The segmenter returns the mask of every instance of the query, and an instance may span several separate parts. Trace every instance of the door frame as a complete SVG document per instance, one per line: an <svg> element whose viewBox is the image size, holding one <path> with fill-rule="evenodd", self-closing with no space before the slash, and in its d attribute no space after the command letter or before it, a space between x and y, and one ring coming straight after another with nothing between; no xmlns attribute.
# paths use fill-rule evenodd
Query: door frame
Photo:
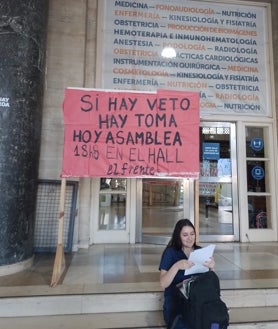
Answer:
<svg viewBox="0 0 278 329"><path fill-rule="evenodd" d="M213 127L230 127L230 133L231 159L232 177L227 179L232 185L233 211L233 234L229 235L199 235L199 242L220 242L239 241L239 218L238 195L237 168L236 123L232 122L204 122L200 123L200 127L210 125ZM143 185L142 179L137 179L136 188L137 192L136 193L137 206L136 215L136 242L160 244L165 244L169 241L170 237L145 235L142 233L142 229ZM184 179L184 218L190 218L195 224L195 211L194 180L190 179ZM226 183L227 178L223 177L219 180Z"/></svg>
<svg viewBox="0 0 278 329"><path fill-rule="evenodd" d="M96 178L92 179L91 192L91 199L90 222L90 244L107 243L134 243L134 234L131 234L131 229L135 226L131 224L132 214L130 204L131 196L130 198L131 184L131 180L127 178L126 197L126 224L124 230L99 230L99 214L100 206L99 208L100 200L100 196L103 194L117 194L117 191L100 191L100 178Z"/></svg>
<svg viewBox="0 0 278 329"><path fill-rule="evenodd" d="M239 149L239 153L240 163L239 161L240 190L243 196L240 200L240 206L241 218L243 218L240 224L240 242L246 242L277 241L278 228L277 217L277 212L278 196L277 189L278 181L277 183L278 175L276 174L277 162L278 164L277 155L276 127L275 122L254 122L246 121L241 123L240 130L241 134L239 138L240 142L245 146ZM245 128L248 127L267 128L267 133L264 140L265 146L268 150L268 154L260 160L268 162L269 166L269 190L264 193L258 193L260 195L270 196L270 216L271 218L270 227L260 229L249 228L248 211L248 195L252 195L252 192L248 192L246 163L248 159L246 155L246 135ZM254 197L257 193L253 193Z"/></svg>
<svg viewBox="0 0 278 329"><path fill-rule="evenodd" d="M230 242L239 241L240 236L239 227L239 204L238 206L239 199L238 197L239 193L238 188L237 159L237 145L236 122L218 122L220 121L214 122L202 121L204 122L200 122L200 127L208 126L213 128L222 127L230 127L230 153L232 177L223 177L215 179L211 176L210 181L221 183L231 183L232 187L232 216L233 220L232 222L233 230L233 234L229 235L206 235L200 234L200 242Z"/></svg>

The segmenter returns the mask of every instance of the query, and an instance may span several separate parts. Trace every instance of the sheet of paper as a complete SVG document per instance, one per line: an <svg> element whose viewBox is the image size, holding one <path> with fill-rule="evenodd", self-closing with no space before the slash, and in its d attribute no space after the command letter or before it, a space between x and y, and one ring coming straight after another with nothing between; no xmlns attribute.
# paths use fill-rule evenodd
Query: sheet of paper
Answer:
<svg viewBox="0 0 278 329"><path fill-rule="evenodd" d="M192 261L195 265L190 268L191 269L185 270L184 274L187 275L199 273L203 273L209 271L208 267L204 266L204 262L208 261L213 255L215 249L215 245L211 244L207 246L200 249L198 249L192 252L189 257L189 261Z"/></svg>

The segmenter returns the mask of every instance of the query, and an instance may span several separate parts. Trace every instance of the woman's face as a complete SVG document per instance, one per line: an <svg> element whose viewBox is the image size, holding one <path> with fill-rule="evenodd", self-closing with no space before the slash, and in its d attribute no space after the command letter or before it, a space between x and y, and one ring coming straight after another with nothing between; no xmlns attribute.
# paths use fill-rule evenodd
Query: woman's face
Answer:
<svg viewBox="0 0 278 329"><path fill-rule="evenodd" d="M184 226L181 231L180 233L180 237L183 247L190 248L194 245L195 239L195 233L193 228L189 226Z"/></svg>

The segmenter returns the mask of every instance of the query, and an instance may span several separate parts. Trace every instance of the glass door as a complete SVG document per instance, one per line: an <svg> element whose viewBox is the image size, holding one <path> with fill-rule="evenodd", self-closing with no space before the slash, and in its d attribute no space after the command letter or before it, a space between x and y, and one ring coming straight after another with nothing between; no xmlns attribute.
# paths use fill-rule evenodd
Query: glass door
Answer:
<svg viewBox="0 0 278 329"><path fill-rule="evenodd" d="M270 125L257 125L251 124L245 126L245 162L243 154L243 160L246 164L241 167L245 173L246 181L242 180L244 192L241 209L245 209L246 214L241 224L241 232L243 241L273 241L277 238L277 217L276 212L277 206L275 189L276 187L275 172L276 168L275 163L275 153L273 145L274 138L272 134L272 129Z"/></svg>
<svg viewBox="0 0 278 329"><path fill-rule="evenodd" d="M94 194L98 196L98 209L94 208L93 221L94 226L93 231L94 243L130 243L130 217L128 203L129 205L129 194L127 193L129 181L128 179L114 178L101 178L99 187L98 188L98 193Z"/></svg>
<svg viewBox="0 0 278 329"><path fill-rule="evenodd" d="M236 173L236 143L235 124L229 123L202 123L200 129L200 168L199 191L199 219L200 241L233 241L239 239L238 218L238 205Z"/></svg>
<svg viewBox="0 0 278 329"><path fill-rule="evenodd" d="M200 129L200 166L199 189L199 238L200 242L235 241L239 240L238 192L237 181L236 154L236 135L234 123L213 123L202 123ZM157 179L142 179L140 198L138 198L138 205L142 203L142 212L138 214L138 218L142 218L142 242L149 243L165 243L170 239L175 223L182 218L194 219L194 185L192 180L186 179Z"/></svg>

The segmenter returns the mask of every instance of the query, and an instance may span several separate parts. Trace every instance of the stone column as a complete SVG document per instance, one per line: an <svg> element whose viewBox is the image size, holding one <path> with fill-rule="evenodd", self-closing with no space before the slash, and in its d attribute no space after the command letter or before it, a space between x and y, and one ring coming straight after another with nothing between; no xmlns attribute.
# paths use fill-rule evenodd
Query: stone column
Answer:
<svg viewBox="0 0 278 329"><path fill-rule="evenodd" d="M41 131L42 111L42 103L44 79L48 4L48 0L1 0L0 5L0 194L0 274L2 266L20 263L32 259L33 253L35 212Z"/></svg>

